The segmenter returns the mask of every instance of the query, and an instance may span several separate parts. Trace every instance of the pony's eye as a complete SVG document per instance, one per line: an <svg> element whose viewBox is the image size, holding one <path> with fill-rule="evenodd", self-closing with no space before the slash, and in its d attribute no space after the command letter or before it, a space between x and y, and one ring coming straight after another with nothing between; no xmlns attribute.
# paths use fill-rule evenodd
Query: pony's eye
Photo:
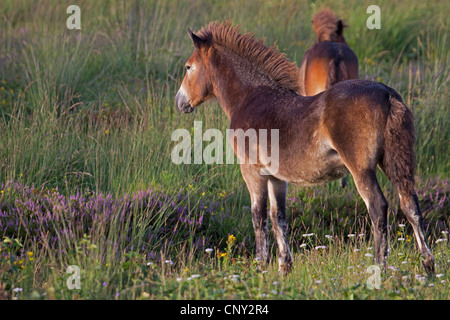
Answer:
<svg viewBox="0 0 450 320"><path fill-rule="evenodd" d="M187 65L186 64L186 69L188 72L191 68L191 66Z"/></svg>

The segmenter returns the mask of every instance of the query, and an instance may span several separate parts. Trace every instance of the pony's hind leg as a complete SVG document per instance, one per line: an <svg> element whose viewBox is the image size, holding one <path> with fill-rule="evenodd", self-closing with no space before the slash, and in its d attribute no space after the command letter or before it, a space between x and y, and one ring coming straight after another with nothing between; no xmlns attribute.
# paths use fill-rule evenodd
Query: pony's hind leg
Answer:
<svg viewBox="0 0 450 320"><path fill-rule="evenodd" d="M401 208L413 228L416 241L418 245L419 250L424 258L424 260L422 260L422 264L425 270L428 274L434 273L434 258L432 253L425 240L425 234L423 224L423 220L416 193L414 191L407 193L399 193L400 203Z"/></svg>
<svg viewBox="0 0 450 320"><path fill-rule="evenodd" d="M347 184L347 177L343 177L342 179L341 177L341 188L344 188L342 189L346 188Z"/></svg>
<svg viewBox="0 0 450 320"><path fill-rule="evenodd" d="M385 130L384 155L380 162L380 166L399 194L401 208L413 228L416 240L420 251L424 258L422 262L424 268L427 273L434 273L434 259L430 249L426 243L423 225L423 220L416 193L414 189L415 160L414 147L415 139L414 135L413 114L406 105L402 102L401 97L390 88L390 101L391 107Z"/></svg>
<svg viewBox="0 0 450 320"><path fill-rule="evenodd" d="M375 170L365 170L360 172L352 173L355 183L357 189L364 201L368 210L370 218L372 223L374 236L374 250L375 260L377 264L385 266L388 250L388 240L387 217L388 204L382 192L377 180Z"/></svg>
<svg viewBox="0 0 450 320"><path fill-rule="evenodd" d="M268 250L267 227L267 176L261 176L258 171L247 164L241 164L241 172L250 194L251 202L251 207L252 221L255 233L256 255L256 259L260 259L264 263L269 263L270 256Z"/></svg>
<svg viewBox="0 0 450 320"><path fill-rule="evenodd" d="M287 275L291 270L292 266L292 256L289 247L287 236L286 207L285 202L286 204L287 183L275 178L270 178L268 181L268 188L270 204L270 215L273 231L277 242L278 250L278 255L279 271Z"/></svg>

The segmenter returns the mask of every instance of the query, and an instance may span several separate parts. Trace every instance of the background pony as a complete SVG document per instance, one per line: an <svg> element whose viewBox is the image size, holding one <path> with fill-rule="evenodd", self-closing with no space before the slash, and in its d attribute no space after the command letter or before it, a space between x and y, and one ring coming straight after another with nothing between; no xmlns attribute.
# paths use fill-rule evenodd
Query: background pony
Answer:
<svg viewBox="0 0 450 320"><path fill-rule="evenodd" d="M301 64L299 78L300 94L306 96L311 96L326 90L339 81L358 78L358 61L357 57L347 44L343 34L344 29L346 26L342 20L338 19L334 13L328 9L324 9L314 15L312 21L314 31L316 36L314 45L306 51Z"/></svg>

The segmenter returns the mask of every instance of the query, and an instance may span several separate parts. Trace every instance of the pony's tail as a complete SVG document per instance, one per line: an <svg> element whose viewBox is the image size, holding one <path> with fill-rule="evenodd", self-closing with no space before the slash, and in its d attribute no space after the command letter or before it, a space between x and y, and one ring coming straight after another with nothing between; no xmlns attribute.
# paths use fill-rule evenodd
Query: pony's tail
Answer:
<svg viewBox="0 0 450 320"><path fill-rule="evenodd" d="M346 80L349 79L347 70L346 65L343 60L339 57L330 61L328 71L326 85L326 89L328 89L335 84L340 81Z"/></svg>
<svg viewBox="0 0 450 320"><path fill-rule="evenodd" d="M405 194L412 194L414 191L414 176L416 165L414 147L415 143L414 122L414 117L410 109L404 103L400 95L392 89L388 88L390 92L390 110L387 121L384 134L384 154L382 160L382 164L384 172L398 192Z"/></svg>

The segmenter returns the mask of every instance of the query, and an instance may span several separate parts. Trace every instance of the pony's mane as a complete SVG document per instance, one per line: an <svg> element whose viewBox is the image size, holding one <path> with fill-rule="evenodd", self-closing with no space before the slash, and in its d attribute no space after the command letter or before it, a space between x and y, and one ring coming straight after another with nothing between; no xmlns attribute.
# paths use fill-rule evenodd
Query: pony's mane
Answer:
<svg viewBox="0 0 450 320"><path fill-rule="evenodd" d="M216 22L211 22L200 30L196 35L204 41L224 47L244 59L245 59L261 72L270 78L277 86L290 91L298 92L299 88L298 81L298 68L296 64L286 58L286 55L278 51L275 46L267 47L263 40L258 40L254 38L254 34L251 33L239 34L239 26L232 26L230 20L222 23Z"/></svg>
<svg viewBox="0 0 450 320"><path fill-rule="evenodd" d="M346 27L334 13L329 9L323 9L314 15L312 19L313 27L314 31L316 35L316 42L329 41L338 41L338 37L339 21L341 24L341 28Z"/></svg>

